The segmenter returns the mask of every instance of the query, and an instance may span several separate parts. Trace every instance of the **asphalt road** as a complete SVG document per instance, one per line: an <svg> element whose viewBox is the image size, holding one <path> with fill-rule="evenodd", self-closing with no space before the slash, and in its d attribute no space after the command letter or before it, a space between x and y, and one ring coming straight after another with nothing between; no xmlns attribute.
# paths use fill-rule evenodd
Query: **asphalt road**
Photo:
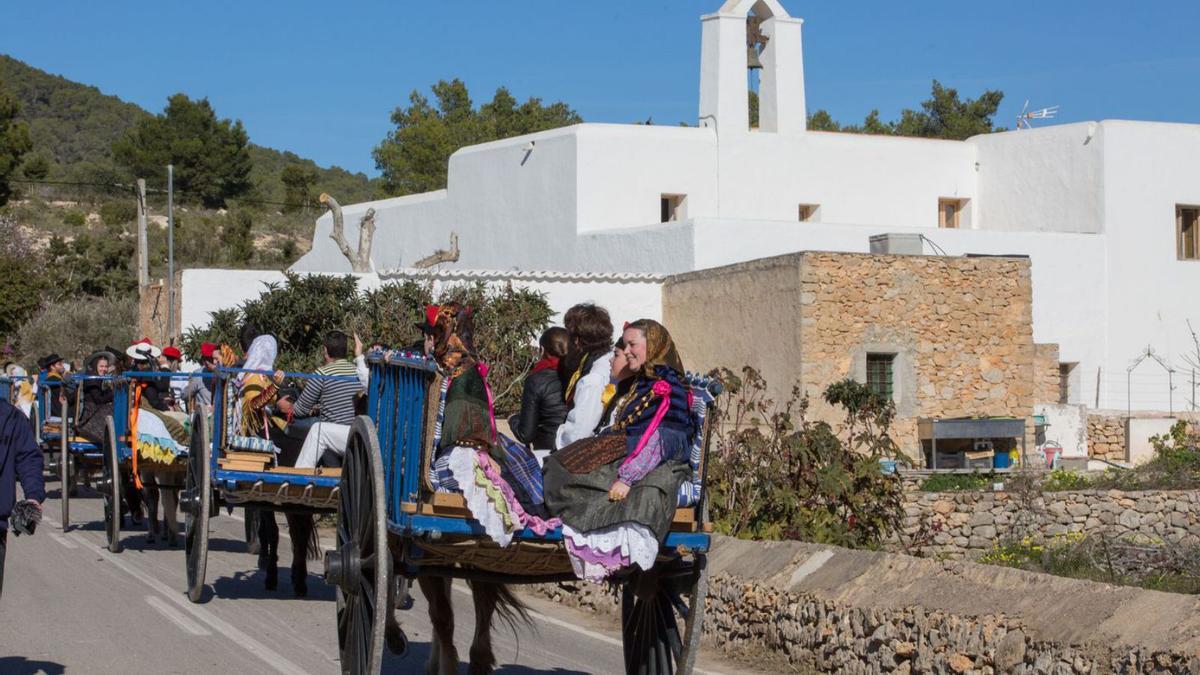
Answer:
<svg viewBox="0 0 1200 675"><path fill-rule="evenodd" d="M123 534L124 552L112 555L105 546L102 501L92 493L71 500L72 528L61 530L57 485L52 485L41 526L33 537L9 537L4 593L0 601L0 674L77 673L340 673L336 641L334 591L319 578L320 561L310 561L309 597L292 597L287 541L280 541L280 588L266 592L255 558L246 552L240 508L231 515L224 509L212 522L207 578L211 591L203 604L191 604L184 593L186 573L181 541L175 549L146 545L144 528ZM565 607L526 597L534 611L535 627L516 634L500 627L493 638L501 674L522 673L622 673L620 635L615 625ZM383 673L420 673L429 650L430 627L423 599L415 592L416 606L398 614L410 640L410 652L402 658L385 655ZM456 644L465 659L474 621L470 597L464 583L455 583ZM747 668L702 656L700 665L705 673L747 672ZM286 538L284 518L279 523Z"/></svg>

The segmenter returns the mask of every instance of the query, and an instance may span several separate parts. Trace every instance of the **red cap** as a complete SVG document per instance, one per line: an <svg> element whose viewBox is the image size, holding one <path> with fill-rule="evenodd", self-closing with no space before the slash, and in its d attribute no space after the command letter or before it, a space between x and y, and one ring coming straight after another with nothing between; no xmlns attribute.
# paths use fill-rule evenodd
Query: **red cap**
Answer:
<svg viewBox="0 0 1200 675"><path fill-rule="evenodd" d="M426 305L425 311L427 324L431 327L436 326L437 318L441 308L437 305Z"/></svg>
<svg viewBox="0 0 1200 675"><path fill-rule="evenodd" d="M200 350L202 358L213 358L217 349L217 344L205 342L201 344Z"/></svg>
<svg viewBox="0 0 1200 675"><path fill-rule="evenodd" d="M170 346L163 349L162 353L165 357L178 360L182 358L182 354L180 350L174 346Z"/></svg>
<svg viewBox="0 0 1200 675"><path fill-rule="evenodd" d="M147 337L145 337L140 340L133 343L135 345L142 344L151 345L152 341Z"/></svg>

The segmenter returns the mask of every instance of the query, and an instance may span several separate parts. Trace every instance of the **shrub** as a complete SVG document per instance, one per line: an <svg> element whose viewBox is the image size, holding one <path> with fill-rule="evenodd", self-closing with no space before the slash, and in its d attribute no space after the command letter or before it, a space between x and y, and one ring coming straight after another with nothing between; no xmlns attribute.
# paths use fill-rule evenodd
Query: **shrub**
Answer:
<svg viewBox="0 0 1200 675"><path fill-rule="evenodd" d="M354 276L288 275L284 284L269 284L260 296L236 308L214 312L212 321L205 328L188 330L181 343L190 358L198 357L200 344L205 341L237 345L241 326L249 322L278 337L280 349L277 367L297 371L313 370L320 364L321 338L328 331L336 329L359 334L366 343L377 340L394 349L412 345L423 338L415 325L422 319L424 306L431 302L432 288L410 281L389 284L360 293ZM475 307L477 352L491 367L490 381L498 415L519 408L520 382L535 360L537 335L548 325L552 312L543 294L506 285L495 289L480 283L450 287L441 292L438 301L457 300Z"/></svg>
<svg viewBox="0 0 1200 675"><path fill-rule="evenodd" d="M100 206L99 213L102 220L106 225L121 225L135 221L137 217L137 208L135 203L131 200L117 200L113 201L107 201Z"/></svg>
<svg viewBox="0 0 1200 675"><path fill-rule="evenodd" d="M993 483L998 480L993 471L985 474L974 472L970 474L935 474L923 480L920 486L920 490L930 492L971 491L977 490L990 489Z"/></svg>
<svg viewBox="0 0 1200 675"><path fill-rule="evenodd" d="M32 368L38 358L53 351L65 358L79 362L94 351L107 346L120 348L133 343L137 316L136 301L131 298L86 297L79 299L70 299L48 304L38 312L17 331L17 344L21 362Z"/></svg>
<svg viewBox="0 0 1200 675"><path fill-rule="evenodd" d="M846 416L839 435L829 424L807 419L808 402L794 386L789 399L780 406L766 396L766 382L754 368L745 367L740 378L726 369L718 372L727 392L719 400L714 423L719 424L715 447L710 454L707 484L713 520L718 530L742 538L793 539L855 547L876 547L899 529L903 515L899 478L881 472L879 459L899 457L898 449L887 433L895 411L891 403L877 398L862 384L848 380L829 386L824 393L824 400L843 409Z"/></svg>
<svg viewBox="0 0 1200 675"><path fill-rule="evenodd" d="M1042 483L1042 491L1070 491L1090 489L1093 481L1083 474L1064 469L1053 469L1045 478Z"/></svg>
<svg viewBox="0 0 1200 675"><path fill-rule="evenodd" d="M0 217L0 306L3 310L0 314L0 337L6 338L14 333L41 305L40 293L44 285L42 270L32 256L33 252L24 234L14 221Z"/></svg>
<svg viewBox="0 0 1200 675"><path fill-rule="evenodd" d="M62 220L65 225L72 227L83 227L86 223L86 216L83 212L75 210L66 210L62 216Z"/></svg>

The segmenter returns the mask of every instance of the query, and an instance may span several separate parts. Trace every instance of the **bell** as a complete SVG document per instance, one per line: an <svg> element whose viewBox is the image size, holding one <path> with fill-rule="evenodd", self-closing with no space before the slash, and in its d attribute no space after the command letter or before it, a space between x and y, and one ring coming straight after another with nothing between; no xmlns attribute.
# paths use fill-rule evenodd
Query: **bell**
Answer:
<svg viewBox="0 0 1200 675"><path fill-rule="evenodd" d="M747 59L747 65L748 69L762 69L763 67L759 57L759 53L756 47L752 45L748 46Z"/></svg>

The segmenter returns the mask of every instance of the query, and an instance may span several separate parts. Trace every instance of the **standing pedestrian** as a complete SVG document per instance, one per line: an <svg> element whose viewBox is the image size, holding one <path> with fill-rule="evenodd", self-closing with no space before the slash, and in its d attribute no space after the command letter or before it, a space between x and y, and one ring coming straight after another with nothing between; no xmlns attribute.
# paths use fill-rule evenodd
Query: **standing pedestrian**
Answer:
<svg viewBox="0 0 1200 675"><path fill-rule="evenodd" d="M16 502L16 481L20 481L25 501L31 502L40 514L45 495L43 477L43 456L36 444L27 418L15 407L6 401L0 400L0 594L2 594L9 519Z"/></svg>

